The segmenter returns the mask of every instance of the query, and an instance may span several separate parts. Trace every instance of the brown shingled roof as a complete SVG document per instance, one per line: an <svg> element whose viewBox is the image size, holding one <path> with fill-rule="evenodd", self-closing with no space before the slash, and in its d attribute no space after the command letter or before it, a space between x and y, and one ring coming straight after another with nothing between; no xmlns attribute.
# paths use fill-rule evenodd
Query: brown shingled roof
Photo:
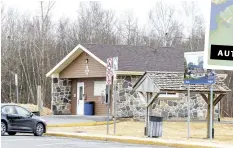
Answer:
<svg viewBox="0 0 233 148"><path fill-rule="evenodd" d="M180 92L187 91L187 86L189 85L184 84L184 73L182 72L167 72L155 71L151 71L149 72L145 72L144 74L137 82L133 87L134 89L138 86L140 85L140 81L144 78L142 77L146 77L150 78L151 82L155 85L160 88L161 91ZM225 93L231 91L226 85L224 82L226 75L224 74L217 74L216 79L216 84L213 84L213 91L216 93ZM210 91L210 85L190 85L190 91L192 92L209 93Z"/></svg>

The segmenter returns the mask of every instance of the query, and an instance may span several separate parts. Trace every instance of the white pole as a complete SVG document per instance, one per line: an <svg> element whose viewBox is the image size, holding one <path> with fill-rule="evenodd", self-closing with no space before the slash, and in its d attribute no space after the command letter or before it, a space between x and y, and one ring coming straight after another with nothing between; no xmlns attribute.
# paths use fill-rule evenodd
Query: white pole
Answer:
<svg viewBox="0 0 233 148"><path fill-rule="evenodd" d="M190 85L188 85L188 99L187 97L188 105L188 140L190 137Z"/></svg>
<svg viewBox="0 0 233 148"><path fill-rule="evenodd" d="M18 78L16 73L15 75L15 79L16 91L17 103L19 103L18 92Z"/></svg>
<svg viewBox="0 0 233 148"><path fill-rule="evenodd" d="M108 85L108 98L107 107L108 105L107 110L107 116L108 114L107 119L108 119L107 122L107 135L109 132L109 121L110 107L110 89L111 85Z"/></svg>
<svg viewBox="0 0 233 148"><path fill-rule="evenodd" d="M10 81L10 100L12 104L11 92L11 79Z"/></svg>
<svg viewBox="0 0 233 148"><path fill-rule="evenodd" d="M212 112L213 106L213 86L211 83L210 92L210 123L208 124L210 124L209 128L211 128L209 130L210 134L209 132L210 136L210 141L212 141L212 127L213 119L212 121L213 116L212 118L213 113L212 115L213 110Z"/></svg>
<svg viewBox="0 0 233 148"><path fill-rule="evenodd" d="M116 97L117 99L116 94L116 85L118 84L114 83L114 134L116 134ZM116 78L115 81L116 83ZM119 88L118 87L118 89L119 89Z"/></svg>

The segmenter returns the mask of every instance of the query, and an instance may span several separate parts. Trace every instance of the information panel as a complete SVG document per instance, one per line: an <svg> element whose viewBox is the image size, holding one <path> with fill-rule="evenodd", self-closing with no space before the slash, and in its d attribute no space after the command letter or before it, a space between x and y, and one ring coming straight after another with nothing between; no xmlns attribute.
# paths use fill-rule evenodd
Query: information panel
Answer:
<svg viewBox="0 0 233 148"><path fill-rule="evenodd" d="M209 69L231 70L233 70L233 0L211 0L210 2L209 0L210 12L210 18L206 28L205 48L204 57L204 68Z"/></svg>

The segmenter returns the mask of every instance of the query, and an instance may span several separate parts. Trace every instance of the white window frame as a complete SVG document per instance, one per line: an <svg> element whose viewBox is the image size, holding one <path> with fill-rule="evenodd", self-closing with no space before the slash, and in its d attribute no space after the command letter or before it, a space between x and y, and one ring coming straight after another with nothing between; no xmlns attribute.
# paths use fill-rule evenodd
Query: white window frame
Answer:
<svg viewBox="0 0 233 148"><path fill-rule="evenodd" d="M175 93L161 92L163 93L158 96L159 100L179 100L182 98L179 97L179 93Z"/></svg>
<svg viewBox="0 0 233 148"><path fill-rule="evenodd" d="M106 81L94 81L94 91L93 89L94 93L93 92L94 96L101 96L102 95L102 91L105 91L106 87ZM96 90L98 89L104 89L102 90ZM97 87L102 87L100 88L95 88ZM99 91L101 92L96 92Z"/></svg>

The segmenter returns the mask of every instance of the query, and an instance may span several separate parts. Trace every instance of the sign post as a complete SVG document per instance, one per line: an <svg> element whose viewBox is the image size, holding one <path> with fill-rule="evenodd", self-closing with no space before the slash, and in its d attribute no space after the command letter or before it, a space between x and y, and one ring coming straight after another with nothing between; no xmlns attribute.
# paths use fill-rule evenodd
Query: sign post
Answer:
<svg viewBox="0 0 233 148"><path fill-rule="evenodd" d="M213 126L212 128L213 123L211 122L213 122L212 118L214 117L212 117L213 113L212 115L213 109L212 111L213 107L213 86L211 83L210 92L210 124L209 129L210 141L212 141L212 130Z"/></svg>
<svg viewBox="0 0 233 148"><path fill-rule="evenodd" d="M190 86L188 83L188 99L187 97L188 103L188 140L190 137Z"/></svg>
<svg viewBox="0 0 233 148"><path fill-rule="evenodd" d="M108 58L107 60L107 64L106 77L106 81L107 91L106 89L107 94L106 96L107 102L106 100L107 108L107 135L109 132L109 122L110 106L110 92L111 94L110 89L112 82L112 74L113 76L112 70L113 60L112 58Z"/></svg>
<svg viewBox="0 0 233 148"><path fill-rule="evenodd" d="M108 99L107 104L107 134L109 134L109 121L110 107L110 85L107 85L107 89L108 93L107 98Z"/></svg>
<svg viewBox="0 0 233 148"><path fill-rule="evenodd" d="M117 99L116 94L116 77L117 79L116 73L118 69L118 57L114 57L113 60L113 67L114 81L114 134L116 134L116 97ZM119 90L119 87L118 88Z"/></svg>
<svg viewBox="0 0 233 148"><path fill-rule="evenodd" d="M215 75L213 71L211 70L205 70L203 67L204 63L203 60L204 52L189 52L184 54L185 58L185 65L184 80L184 84L187 84L188 86L188 140L190 137L190 84L198 84L211 85L211 89L210 90L211 96L210 101L214 100L213 99L213 94L212 86L215 82ZM209 125L211 131L210 140L212 137L212 103L209 105L211 105L210 112L210 127Z"/></svg>

